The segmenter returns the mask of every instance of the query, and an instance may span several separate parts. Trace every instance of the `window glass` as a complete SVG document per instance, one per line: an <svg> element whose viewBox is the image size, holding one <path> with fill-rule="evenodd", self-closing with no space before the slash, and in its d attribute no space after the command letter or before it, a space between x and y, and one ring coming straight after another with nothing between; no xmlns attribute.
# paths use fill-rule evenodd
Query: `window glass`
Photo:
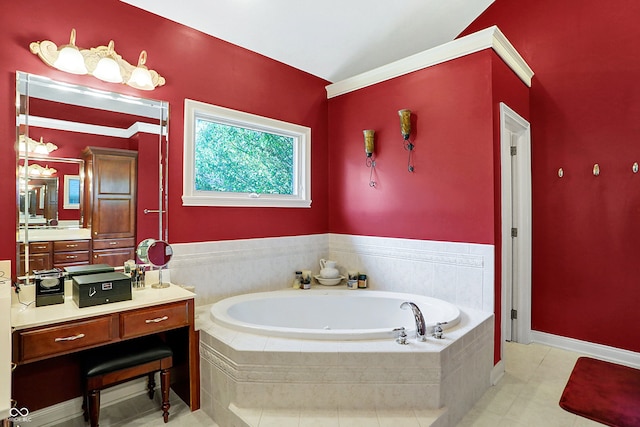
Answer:
<svg viewBox="0 0 640 427"><path fill-rule="evenodd" d="M311 130L306 127L185 99L185 117L183 205L212 206L251 206L310 207L310 150Z"/></svg>

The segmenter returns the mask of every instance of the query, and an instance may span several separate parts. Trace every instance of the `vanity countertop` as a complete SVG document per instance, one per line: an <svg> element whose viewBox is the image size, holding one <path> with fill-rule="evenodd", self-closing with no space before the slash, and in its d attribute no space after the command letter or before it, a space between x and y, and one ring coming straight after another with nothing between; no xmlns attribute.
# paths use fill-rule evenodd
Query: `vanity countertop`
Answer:
<svg viewBox="0 0 640 427"><path fill-rule="evenodd" d="M87 228L44 228L40 229L29 229L28 236L30 242L41 241L79 240L86 240L91 239L91 230ZM18 242L25 242L24 234L24 230L20 230L18 234Z"/></svg>
<svg viewBox="0 0 640 427"><path fill-rule="evenodd" d="M106 304L91 307L79 308L73 300L70 293L66 293L65 302L61 304L40 307L36 307L34 302L27 306L15 301L11 307L11 326L16 330L47 325L94 316L136 309L195 298L195 294L179 286L171 284L169 288L155 289L148 286L142 290L132 290L132 300ZM23 302L29 303L34 300L32 289L26 289L34 286L24 287L20 298Z"/></svg>

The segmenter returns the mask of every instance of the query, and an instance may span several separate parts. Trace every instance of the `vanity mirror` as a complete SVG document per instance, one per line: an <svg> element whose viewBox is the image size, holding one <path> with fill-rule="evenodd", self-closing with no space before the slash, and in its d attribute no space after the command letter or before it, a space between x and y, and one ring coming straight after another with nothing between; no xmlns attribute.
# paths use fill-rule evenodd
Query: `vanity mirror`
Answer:
<svg viewBox="0 0 640 427"><path fill-rule="evenodd" d="M82 264L107 264L118 267L135 256L135 243L149 237L167 240L166 182L168 139L168 103L125 95L57 81L28 73L16 72L17 174L17 242L16 255L18 276L30 275L34 271ZM45 145L50 151L42 149Z"/></svg>

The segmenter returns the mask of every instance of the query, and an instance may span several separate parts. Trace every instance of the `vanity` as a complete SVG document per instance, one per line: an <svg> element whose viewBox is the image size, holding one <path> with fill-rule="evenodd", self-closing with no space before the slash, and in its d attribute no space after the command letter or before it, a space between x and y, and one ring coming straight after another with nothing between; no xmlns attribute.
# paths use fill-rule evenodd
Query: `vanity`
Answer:
<svg viewBox="0 0 640 427"><path fill-rule="evenodd" d="M33 304L26 307L15 300L11 307L12 341L12 360L15 365L12 377L13 388L12 397L20 408L25 407L31 412L82 396L82 381L80 375L80 364L88 349L105 346L129 339L154 334L160 335L174 350L174 367L172 371L172 388L192 410L199 409L199 367L198 334L194 326L194 294L176 285L171 285L167 288L155 289L148 287L134 292L132 300L83 308L79 308L68 295L63 304L35 308ZM56 384L52 389L43 388L44 384ZM29 299L31 295L25 295L20 298Z"/></svg>
<svg viewBox="0 0 640 427"><path fill-rule="evenodd" d="M19 295L12 291L9 283L3 283L2 294L10 325L6 356L11 358L10 396L13 407L31 413L46 408L47 414L63 402L74 405L64 410L81 411L76 399L82 396L81 367L90 350L149 335L157 335L172 349L171 388L192 410L199 409L199 342L194 323L195 294L173 284L157 288L145 287L133 289L131 300L79 308L72 298L72 281L66 279L64 298L51 305L35 306L37 280L34 271L104 263L120 271L128 259L143 265L146 261L136 257L136 243L147 240L167 241L167 203L168 103L95 89L17 71L16 76L17 168L17 215L15 268L4 268L22 286ZM127 396L144 391L144 386L124 384L120 392Z"/></svg>

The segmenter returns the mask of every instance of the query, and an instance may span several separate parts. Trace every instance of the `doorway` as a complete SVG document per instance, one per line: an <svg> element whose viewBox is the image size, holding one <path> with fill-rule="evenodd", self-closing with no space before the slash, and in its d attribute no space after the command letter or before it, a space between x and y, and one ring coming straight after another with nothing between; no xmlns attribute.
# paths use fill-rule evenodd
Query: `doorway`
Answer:
<svg viewBox="0 0 640 427"><path fill-rule="evenodd" d="M526 344L531 343L531 246L532 236L531 213L531 145L530 124L505 104L501 102L500 108L501 150L502 250L501 259L502 263L501 298L501 354L504 341L511 341Z"/></svg>

